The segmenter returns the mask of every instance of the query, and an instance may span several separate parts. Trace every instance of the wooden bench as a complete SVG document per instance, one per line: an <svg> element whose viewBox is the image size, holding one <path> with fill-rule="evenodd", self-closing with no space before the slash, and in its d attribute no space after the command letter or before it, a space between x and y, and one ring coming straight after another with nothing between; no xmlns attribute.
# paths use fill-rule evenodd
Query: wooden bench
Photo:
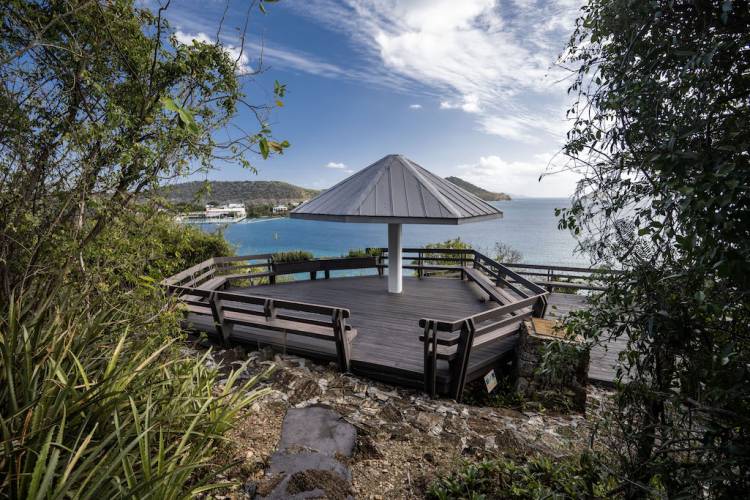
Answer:
<svg viewBox="0 0 750 500"><path fill-rule="evenodd" d="M211 319L222 342L229 345L235 337L235 327L239 326L284 334L284 339L289 335L311 338L333 342L335 346L336 358L339 368L343 371L348 371L350 366L351 343L358 332L346 323L351 313L346 309L308 303L288 301L257 296L252 296L216 290L189 289L182 298L188 312ZM281 336L278 343L283 343Z"/></svg>
<svg viewBox="0 0 750 500"><path fill-rule="evenodd" d="M219 277L214 277L202 283L195 288L205 290L214 290L222 288L226 284L227 280L224 276L217 276Z"/></svg>
<svg viewBox="0 0 750 500"><path fill-rule="evenodd" d="M477 269L466 267L465 266L464 271L465 276L471 281L479 286L483 291L489 295L490 299L502 305L509 302L508 297L501 293L492 282L491 282Z"/></svg>
<svg viewBox="0 0 750 500"><path fill-rule="evenodd" d="M447 361L449 366L450 394L455 400L460 401L467 381L469 360L473 349L492 342L500 341L505 337L515 334L519 329L521 322L531 317L537 309L533 306L544 296L533 296L465 318L451 322L428 319L422 319L419 324L423 329L423 333L420 337L424 347L424 388L427 393L435 398L437 390L437 368L438 360Z"/></svg>

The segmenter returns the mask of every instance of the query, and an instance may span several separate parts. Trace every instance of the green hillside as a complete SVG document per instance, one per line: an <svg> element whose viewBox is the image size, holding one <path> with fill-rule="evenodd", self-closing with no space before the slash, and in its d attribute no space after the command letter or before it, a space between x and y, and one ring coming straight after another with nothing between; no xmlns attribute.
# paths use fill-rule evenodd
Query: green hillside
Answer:
<svg viewBox="0 0 750 500"><path fill-rule="evenodd" d="M456 185L475 195L481 199L487 201L502 201L511 200L511 198L508 194L502 193L497 193L486 190L455 176L452 176L445 179Z"/></svg>
<svg viewBox="0 0 750 500"><path fill-rule="evenodd" d="M164 197L174 202L181 203L206 203L211 202L220 204L229 203L244 203L248 205L262 205L303 201L311 198L318 194L316 190L304 188L280 181L211 181L207 183L202 181L195 181L166 186L162 193Z"/></svg>

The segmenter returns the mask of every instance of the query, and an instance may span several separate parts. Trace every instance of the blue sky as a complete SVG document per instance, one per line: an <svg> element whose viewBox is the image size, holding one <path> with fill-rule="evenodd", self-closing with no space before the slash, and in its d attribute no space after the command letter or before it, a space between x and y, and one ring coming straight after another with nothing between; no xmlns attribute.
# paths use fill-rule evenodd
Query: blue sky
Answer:
<svg viewBox="0 0 750 500"><path fill-rule="evenodd" d="M237 166L225 165L209 174L210 180L283 180L307 187L326 188L389 153L402 153L440 176L456 175L490 190L535 197L568 196L574 191L575 175L566 171L537 180L546 169L558 170L564 160L558 153L566 132L567 87L569 75L555 63L573 29L579 6L578 1L488 0L285 0L268 6L265 16L255 8L251 10L241 63L248 68L258 69L262 47L263 74L243 78L245 91L252 102L270 102L273 80L287 84L288 92L284 107L274 110L269 119L275 136L292 143L285 155L255 163L260 171L256 176ZM248 8L248 2L209 0L173 0L166 13L180 41L215 40L221 16L227 10L218 40L230 51L236 53ZM243 113L236 118L239 125L254 126L254 117Z"/></svg>

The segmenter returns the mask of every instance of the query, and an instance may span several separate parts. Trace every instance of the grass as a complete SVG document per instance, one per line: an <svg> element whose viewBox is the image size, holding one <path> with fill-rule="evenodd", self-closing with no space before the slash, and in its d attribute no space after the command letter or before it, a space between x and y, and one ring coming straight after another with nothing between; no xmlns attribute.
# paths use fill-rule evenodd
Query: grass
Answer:
<svg viewBox="0 0 750 500"><path fill-rule="evenodd" d="M181 356L175 339L146 330L132 330L120 309L94 307L73 295L61 296L52 303L34 303L36 310L30 310L23 300L12 300L7 315L0 320L0 433L0 492L12 498L175 498L195 495L228 484L217 481L212 456L238 415L264 392L252 389L258 379L240 383L240 370L230 373L222 387L217 385L217 373L207 368L204 360Z"/></svg>

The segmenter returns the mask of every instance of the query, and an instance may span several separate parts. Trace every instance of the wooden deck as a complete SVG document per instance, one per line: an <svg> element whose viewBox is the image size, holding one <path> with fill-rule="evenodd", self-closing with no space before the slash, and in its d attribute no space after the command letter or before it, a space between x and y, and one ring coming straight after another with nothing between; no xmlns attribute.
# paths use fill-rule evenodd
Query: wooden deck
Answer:
<svg viewBox="0 0 750 500"><path fill-rule="evenodd" d="M388 382L420 388L424 387L424 359L423 342L418 339L423 332L418 321L423 318L450 321L469 316L497 307L497 303L486 300L488 296L477 285L460 279L432 277L428 278L404 277L404 293L397 295L386 293L385 277L366 276L292 282L248 287L231 287L228 292L295 301L307 302L348 309L351 313L349 323L356 333L351 346L351 370L355 373ZM313 338L281 335L265 330L239 326L235 329L233 335L245 343L274 346L304 356L326 360L335 360L336 352L332 343ZM497 341L477 347L471 352L467 377L469 381L483 376L490 367L505 358L509 359L517 340L517 334L509 331L509 335ZM609 383L613 380L617 346L607 351L599 350L592 353L589 375L593 382ZM546 318L562 317L569 312L586 306L584 296L552 293L549 297ZM437 384L440 392L446 392L449 374L447 361L438 361ZM187 319L193 328L210 332L214 327L206 319L190 315Z"/></svg>

